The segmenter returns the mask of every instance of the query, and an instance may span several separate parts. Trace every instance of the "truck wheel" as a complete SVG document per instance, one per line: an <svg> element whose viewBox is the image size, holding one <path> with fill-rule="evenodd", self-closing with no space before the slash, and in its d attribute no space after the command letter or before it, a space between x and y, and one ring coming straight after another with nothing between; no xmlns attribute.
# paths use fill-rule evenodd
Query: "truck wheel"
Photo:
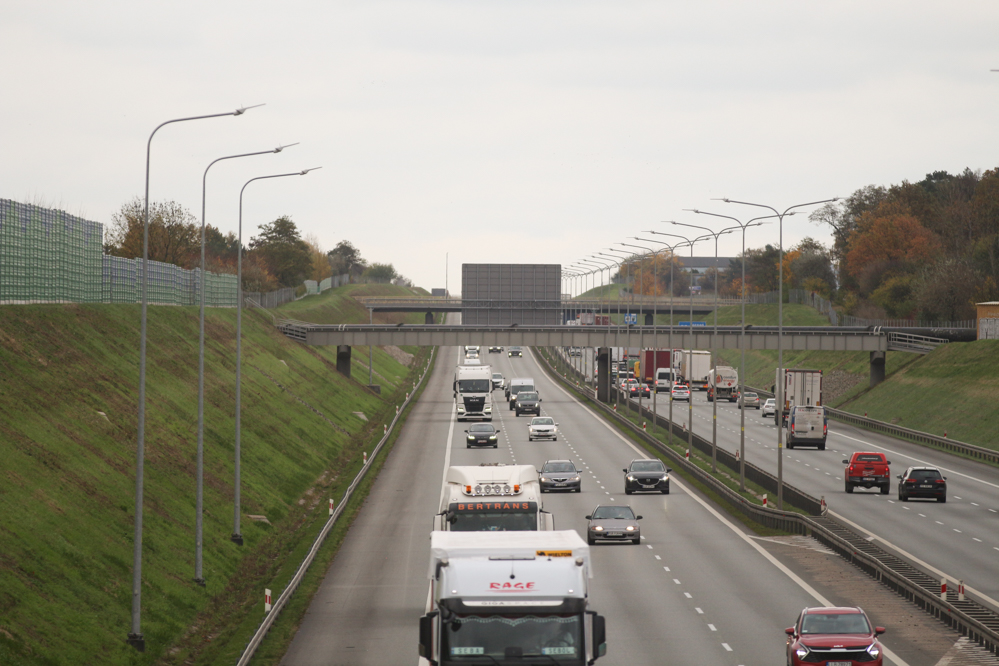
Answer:
<svg viewBox="0 0 999 666"><path fill-rule="evenodd" d="M890 490L890 489L889 485L884 485L880 486L880 493L883 495L888 495Z"/></svg>
<svg viewBox="0 0 999 666"><path fill-rule="evenodd" d="M826 446L826 442L824 441L822 441L818 446L818 450L823 451L825 450Z"/></svg>
<svg viewBox="0 0 999 666"><path fill-rule="evenodd" d="M787 447L785 447L789 450L793 450L794 446L794 444L792 440L788 439L787 443L786 441Z"/></svg>
<svg viewBox="0 0 999 666"><path fill-rule="evenodd" d="M852 484L848 482L845 482L845 492L849 494L853 493L854 488Z"/></svg>

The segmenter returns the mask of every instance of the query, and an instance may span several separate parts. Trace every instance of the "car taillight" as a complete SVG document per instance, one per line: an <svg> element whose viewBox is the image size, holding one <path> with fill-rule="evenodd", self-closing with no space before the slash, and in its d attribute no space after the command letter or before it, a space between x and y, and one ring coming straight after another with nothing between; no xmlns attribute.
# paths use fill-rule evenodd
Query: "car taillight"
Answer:
<svg viewBox="0 0 999 666"><path fill-rule="evenodd" d="M943 479L936 479L935 482L939 484L945 483L945 480Z"/></svg>
<svg viewBox="0 0 999 666"><path fill-rule="evenodd" d="M848 469L850 470L848 471L852 474L854 470L854 466L851 464Z"/></svg>
<svg viewBox="0 0 999 666"><path fill-rule="evenodd" d="M829 425L825 424L824 425L823 431L824 435L827 434L828 426Z"/></svg>
<svg viewBox="0 0 999 666"><path fill-rule="evenodd" d="M916 483L916 479L911 478L907 478L904 483L908 483L912 484Z"/></svg>

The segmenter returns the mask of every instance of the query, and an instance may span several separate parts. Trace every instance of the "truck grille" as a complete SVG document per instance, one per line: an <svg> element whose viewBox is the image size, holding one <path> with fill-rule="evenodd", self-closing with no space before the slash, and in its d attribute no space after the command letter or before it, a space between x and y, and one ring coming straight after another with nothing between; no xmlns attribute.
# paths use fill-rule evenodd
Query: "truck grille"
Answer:
<svg viewBox="0 0 999 666"><path fill-rule="evenodd" d="M464 404L466 412L482 412L485 401L485 397L464 397Z"/></svg>

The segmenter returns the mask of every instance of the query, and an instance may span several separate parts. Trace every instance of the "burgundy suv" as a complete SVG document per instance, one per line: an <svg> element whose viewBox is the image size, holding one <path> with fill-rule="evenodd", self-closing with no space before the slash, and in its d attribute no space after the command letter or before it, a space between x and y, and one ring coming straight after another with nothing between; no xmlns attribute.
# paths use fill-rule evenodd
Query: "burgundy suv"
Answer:
<svg viewBox="0 0 999 666"><path fill-rule="evenodd" d="M886 631L884 627L874 627L863 610L856 607L816 607L803 609L794 627L787 628L787 662L789 666L882 666L882 647L877 637Z"/></svg>

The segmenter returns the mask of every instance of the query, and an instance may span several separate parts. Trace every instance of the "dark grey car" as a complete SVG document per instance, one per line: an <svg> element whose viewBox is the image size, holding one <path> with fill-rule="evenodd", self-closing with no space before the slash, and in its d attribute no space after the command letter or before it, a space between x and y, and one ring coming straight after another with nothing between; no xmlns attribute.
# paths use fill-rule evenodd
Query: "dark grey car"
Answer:
<svg viewBox="0 0 999 666"><path fill-rule="evenodd" d="M669 494L669 473L671 469L666 467L659 459L634 459L627 468L623 469L625 476L625 494L630 494L637 491L657 491L663 494Z"/></svg>
<svg viewBox="0 0 999 666"><path fill-rule="evenodd" d="M587 538L588 544L593 545L597 540L630 541L634 544L640 544L640 528L637 521L642 519L641 515L636 516L630 506L606 505L600 505L595 508L592 514L586 516L588 521Z"/></svg>
<svg viewBox="0 0 999 666"><path fill-rule="evenodd" d="M541 492L549 492L553 490L564 490L572 492L581 492L581 470L576 469L575 464L570 460L548 460L539 471Z"/></svg>
<svg viewBox="0 0 999 666"><path fill-rule="evenodd" d="M523 391L517 394L515 405L514 407L516 416L523 414L531 413L540 416L541 410L540 406L541 398L537 392L529 391Z"/></svg>

